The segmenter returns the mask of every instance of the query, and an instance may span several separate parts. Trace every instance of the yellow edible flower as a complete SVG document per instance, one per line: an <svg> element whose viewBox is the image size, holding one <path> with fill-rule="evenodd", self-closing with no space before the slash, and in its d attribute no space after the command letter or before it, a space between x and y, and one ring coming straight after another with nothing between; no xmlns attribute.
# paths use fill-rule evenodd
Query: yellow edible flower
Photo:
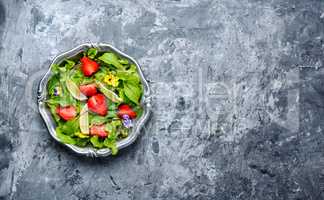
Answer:
<svg viewBox="0 0 324 200"><path fill-rule="evenodd" d="M108 84L108 85L112 85L113 87L117 87L119 83L118 80L120 79L112 74L109 74L104 77L104 82Z"/></svg>

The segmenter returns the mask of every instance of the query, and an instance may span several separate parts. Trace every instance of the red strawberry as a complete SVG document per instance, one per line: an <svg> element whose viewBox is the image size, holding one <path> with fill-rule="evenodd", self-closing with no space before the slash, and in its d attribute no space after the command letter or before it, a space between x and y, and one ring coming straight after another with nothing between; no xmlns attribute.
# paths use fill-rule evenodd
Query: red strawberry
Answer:
<svg viewBox="0 0 324 200"><path fill-rule="evenodd" d="M93 83L93 84L82 85L80 86L80 90L84 95L88 96L92 96L96 94L97 93L96 84Z"/></svg>
<svg viewBox="0 0 324 200"><path fill-rule="evenodd" d="M89 110L98 114L102 116L104 116L106 115L108 110L107 108L105 96L102 94L96 94L89 98L87 102Z"/></svg>
<svg viewBox="0 0 324 200"><path fill-rule="evenodd" d="M69 106L63 107L60 106L56 108L56 113L62 118L67 121L72 119L77 115L77 111L76 110L73 106Z"/></svg>
<svg viewBox="0 0 324 200"><path fill-rule="evenodd" d="M84 75L86 76L90 76L94 73L98 71L99 67L99 64L96 62L92 60L87 57L83 57L82 59L81 57L81 62L82 64L81 69Z"/></svg>
<svg viewBox="0 0 324 200"><path fill-rule="evenodd" d="M95 136L95 135L99 137L104 138L108 136L108 132L106 131L105 130L105 125L93 125L90 129L90 135Z"/></svg>
<svg viewBox="0 0 324 200"><path fill-rule="evenodd" d="M125 104L121 104L118 108L118 110L117 114L119 118L123 118L123 115L128 115L129 117L129 118L133 119L137 117L135 116L137 116L135 111L133 111L131 107L129 105Z"/></svg>

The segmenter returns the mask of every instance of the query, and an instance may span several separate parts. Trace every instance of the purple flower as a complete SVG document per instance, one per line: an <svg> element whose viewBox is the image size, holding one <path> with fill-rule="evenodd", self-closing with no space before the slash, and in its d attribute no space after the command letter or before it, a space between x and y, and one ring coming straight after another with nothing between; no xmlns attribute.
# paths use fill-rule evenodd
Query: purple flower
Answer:
<svg viewBox="0 0 324 200"><path fill-rule="evenodd" d="M133 122L132 121L129 117L128 115L123 115L122 118L123 118L122 122L125 127L128 128L129 128L133 126Z"/></svg>
<svg viewBox="0 0 324 200"><path fill-rule="evenodd" d="M54 96L59 96L60 94L60 88L59 87L55 87L54 90Z"/></svg>

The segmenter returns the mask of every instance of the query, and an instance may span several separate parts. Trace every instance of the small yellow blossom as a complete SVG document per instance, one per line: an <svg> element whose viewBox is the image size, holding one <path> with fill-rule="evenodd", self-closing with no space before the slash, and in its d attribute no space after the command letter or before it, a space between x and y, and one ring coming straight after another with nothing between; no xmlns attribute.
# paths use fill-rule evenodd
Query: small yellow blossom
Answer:
<svg viewBox="0 0 324 200"><path fill-rule="evenodd" d="M113 87L117 87L119 83L118 80L120 79L112 74L109 74L104 77L104 82L108 84L108 85L112 85Z"/></svg>

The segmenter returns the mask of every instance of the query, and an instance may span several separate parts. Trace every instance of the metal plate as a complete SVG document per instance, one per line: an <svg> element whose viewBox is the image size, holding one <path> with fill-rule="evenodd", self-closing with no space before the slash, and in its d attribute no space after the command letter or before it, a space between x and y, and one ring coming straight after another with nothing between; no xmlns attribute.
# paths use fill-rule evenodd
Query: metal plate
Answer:
<svg viewBox="0 0 324 200"><path fill-rule="evenodd" d="M122 52L116 48L108 44L101 43L91 44L87 43L79 46L73 49L63 53L57 56L53 61L50 66L61 63L65 58L69 58L75 56L89 48L93 47L98 48L99 51L108 51L113 52L122 57L126 58L135 64L139 73L144 90L143 96L141 100L141 105L143 108L143 113L141 117L135 121L134 125L132 129L127 137L117 142L117 146L118 150L126 147L133 143L139 135L142 128L145 123L148 119L151 112L150 91L149 85L144 77L140 67L138 63L133 58ZM45 101L47 97L47 85L48 81L51 76L51 66L49 69L41 80L39 84L38 93L38 105L39 111L52 137L57 141L61 143L69 148L78 154L90 156L95 157L103 157L111 155L111 151L107 148L101 149L97 149L93 147L79 147L75 145L67 144L62 143L58 138L55 131L56 125L48 108L46 105Z"/></svg>

